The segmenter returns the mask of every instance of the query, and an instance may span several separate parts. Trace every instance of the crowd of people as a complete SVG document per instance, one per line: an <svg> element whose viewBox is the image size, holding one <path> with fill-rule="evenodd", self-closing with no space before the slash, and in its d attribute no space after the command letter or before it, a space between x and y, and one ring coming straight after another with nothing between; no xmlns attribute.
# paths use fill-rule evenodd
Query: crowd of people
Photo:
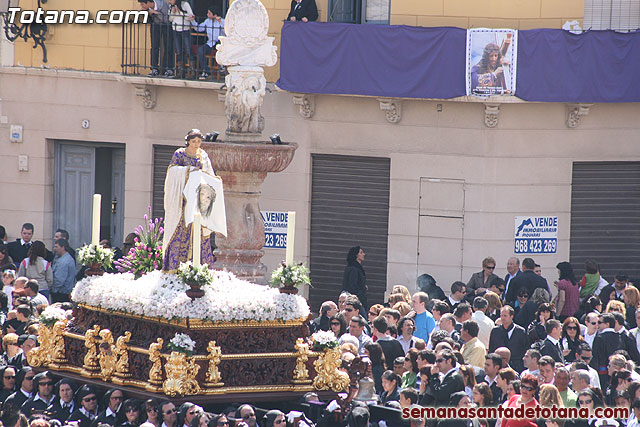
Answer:
<svg viewBox="0 0 640 427"><path fill-rule="evenodd" d="M257 426L412 425L435 425L436 421L423 419L405 420L395 416L403 410L418 407L510 407L525 406L587 408L593 419L552 420L556 425L637 427L640 423L640 335L640 294L638 281L618 272L611 283L601 276L596 261L586 261L584 277L576 278L572 266L566 262L557 263L558 279L549 284L532 258L507 260L505 278L495 275L496 261L488 256L482 263L482 271L473 274L467 283L457 281L451 284L448 297L432 278L420 276L415 294L402 285L394 286L385 304L367 305L368 289L364 265L365 251L359 246L348 251L342 291L336 301L324 301L317 316L310 324L311 331L331 331L340 345L344 369L357 357L369 362L370 393L360 389L344 424L337 423L334 413L341 407L335 402L322 402L316 395L306 396L303 402L317 409L314 413L265 411L247 404L236 405L216 414L188 402L177 407L169 401L127 399L122 390L97 390L87 384L78 384L45 371L37 373L28 365L27 354L38 345L38 315L51 303L71 313L74 304L69 299L77 271L67 231L57 230L51 252L40 241L32 241L33 224L25 223L18 240L6 243L6 230L0 226L0 265L4 288L0 293L0 320L3 336L0 360L2 424L43 427L58 423L96 427L102 424L137 427L214 426ZM445 426L530 427L545 425L544 419L476 419L444 419L436 423ZM598 407L627 408L629 417L613 419L594 416Z"/></svg>
<svg viewBox="0 0 640 427"><path fill-rule="evenodd" d="M605 425L635 427L639 424L640 408L640 332L640 294L638 281L618 272L609 284L599 273L598 263L590 259L585 264L585 275L578 280L569 262L557 263L558 278L550 286L533 259L510 258L506 263L507 275L503 278L495 274L496 262L491 256L482 261L482 271L472 275L467 283L457 281L451 284L449 297L433 282L426 292L418 291L412 295L404 285L394 286L386 304L362 305L367 293L363 248L355 247L348 252L342 291L337 301L323 302L319 315L312 323L312 329L332 331L340 343L344 364L359 356L371 362L370 378L374 381L376 394L368 400L369 408L381 405L401 410L419 405L423 407L516 407L520 405L550 407L587 408L593 419L551 420L559 426ZM461 420L440 420L443 426L535 427L545 425L545 420L527 419ZM629 417L622 419L606 419L594 417L597 407L627 408ZM421 420L433 426L434 420Z"/></svg>

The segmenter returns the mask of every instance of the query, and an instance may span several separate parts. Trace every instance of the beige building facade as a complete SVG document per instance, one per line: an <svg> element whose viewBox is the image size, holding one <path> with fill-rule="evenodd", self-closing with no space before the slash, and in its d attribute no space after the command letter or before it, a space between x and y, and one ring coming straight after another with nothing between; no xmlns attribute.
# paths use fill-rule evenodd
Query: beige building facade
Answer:
<svg viewBox="0 0 640 427"><path fill-rule="evenodd" d="M281 91L271 83L272 92L265 96L263 110L266 124L265 137L278 132L284 141L300 144L292 163L283 173L269 175L263 185L262 210L297 212L295 258L309 263L312 171L312 156L324 154L386 158L390 160L388 234L386 289L400 283L414 290L417 275L430 272L447 292L452 280L467 281L473 272L480 271L483 257L492 256L497 260L496 273L504 278L507 259L514 254L514 220L516 216L557 216L559 221L557 253L533 256L550 282L556 279L555 264L570 258L573 165L577 162L640 162L640 104L571 105L560 103L531 103L512 98L433 100L380 99L370 97L296 94ZM14 58L14 65L0 68L0 186L6 197L0 207L0 223L7 228L10 240L18 238L22 222L34 222L36 238L51 244L56 206L56 147L63 144L124 149L124 235L139 225L153 200L154 146L180 146L188 128L224 132L226 125L220 83L126 77L118 74L118 29L106 28L100 36L88 35L80 50L62 45L80 42L61 28L55 28L49 45L50 69L39 69L40 51L24 43L3 46L2 58ZM430 2L420 0L392 2L391 24L485 26L520 28L560 27L565 20L582 18L582 1L490 1L490 8L480 10L477 2L445 0ZM266 0L274 35L279 42L280 21L288 8L288 0ZM284 250L267 249L263 260L271 272L284 257ZM22 142L10 142L11 125L23 126ZM119 0L119 7L134 7L136 2ZM277 67L267 73L271 82L277 78ZM318 3L325 19L327 0ZM98 50L92 43L108 43ZM95 30L86 26L86 35Z"/></svg>

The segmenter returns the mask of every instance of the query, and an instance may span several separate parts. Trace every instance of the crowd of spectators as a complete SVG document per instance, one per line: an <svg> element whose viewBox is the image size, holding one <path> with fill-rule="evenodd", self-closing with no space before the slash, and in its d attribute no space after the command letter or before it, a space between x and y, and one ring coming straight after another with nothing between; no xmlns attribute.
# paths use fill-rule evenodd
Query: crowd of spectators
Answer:
<svg viewBox="0 0 640 427"><path fill-rule="evenodd" d="M585 263L586 274L580 279L576 278L570 262L557 263L557 277L550 286L533 259L510 258L506 264L507 275L502 277L495 274L496 262L491 256L482 262L482 271L473 274L468 282L453 282L448 297L433 284L427 292L417 291L413 295L402 285L394 286L386 303L364 307L357 295L343 290L336 303L329 300L322 304L319 315L312 323L313 330L331 330L341 345L344 364L359 356L371 362L369 375L375 386L375 395L369 397L367 402L372 418L379 406L399 410L418 405L425 407L455 406L460 407L515 407L520 405L549 407L588 408L593 419L550 420L559 426L607 425L637 427L640 413L640 332L640 294L637 281L622 273L616 274L610 283L600 275L597 262L590 260ZM547 421L534 419L444 420L437 423L444 426L529 427L544 426ZM622 419L595 418L595 407L625 407L630 417ZM357 285L352 262L356 248L351 248L343 289L366 289L366 283ZM415 425L434 424L434 420L414 420Z"/></svg>
<svg viewBox="0 0 640 427"><path fill-rule="evenodd" d="M481 272L473 274L468 283L452 282L448 297L433 281L412 294L402 285L393 286L385 304L364 305L368 291L363 263L366 254L360 246L349 249L342 290L336 301L325 301L310 326L311 331L331 331L340 345L344 369L358 356L369 362L371 369L366 373L373 385L371 390L359 390L345 420L334 415L344 409L335 401L323 402L314 394L304 398L305 411L262 410L244 403L215 414L189 402L176 407L173 402L129 399L121 389L101 390L44 372L36 372L28 365L27 354L38 345L38 315L51 302L71 314L73 304L67 300L75 282L75 252L69 245L66 230L56 231L52 253L40 242L31 242L33 226L27 223L22 226L21 238L7 244L5 230L0 226L0 259L4 289L0 293L0 318L3 336L0 360L2 424L42 427L77 423L79 427L96 427L101 425L158 427L247 425L253 427L277 426L400 425L435 425L436 420L401 420L400 411L417 406L502 407L530 406L587 408L595 416L595 408L606 406L628 408L628 419L553 420L557 425L639 427L640 403L640 294L636 281L619 272L610 283L600 275L596 261L588 260L583 278L576 279L571 264L563 261L557 265L558 278L550 286L532 258L507 260L505 278L495 275L496 261L490 257L483 260ZM545 420L478 419L458 420L440 420L444 427L480 426L489 427L532 427L545 425Z"/></svg>

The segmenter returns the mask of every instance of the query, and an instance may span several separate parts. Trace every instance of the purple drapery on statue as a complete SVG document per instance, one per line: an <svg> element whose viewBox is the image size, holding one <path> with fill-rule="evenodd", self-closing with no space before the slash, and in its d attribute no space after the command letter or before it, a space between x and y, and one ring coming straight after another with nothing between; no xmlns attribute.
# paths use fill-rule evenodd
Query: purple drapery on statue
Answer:
<svg viewBox="0 0 640 427"><path fill-rule="evenodd" d="M163 266L163 270L169 272L175 272L178 268L181 262L192 261L192 245L193 241L192 232L192 223L187 226L184 223L184 212L186 201L183 197L181 209L181 216L168 244L164 249ZM189 157L184 151L184 149L178 149L173 155L169 167L178 166L195 167L199 169L203 169L202 163L200 158ZM208 264L212 269L214 261L213 252L211 246L211 233L208 237L201 236L201 264ZM189 174L182 183L183 189ZM201 232L205 229L201 229Z"/></svg>

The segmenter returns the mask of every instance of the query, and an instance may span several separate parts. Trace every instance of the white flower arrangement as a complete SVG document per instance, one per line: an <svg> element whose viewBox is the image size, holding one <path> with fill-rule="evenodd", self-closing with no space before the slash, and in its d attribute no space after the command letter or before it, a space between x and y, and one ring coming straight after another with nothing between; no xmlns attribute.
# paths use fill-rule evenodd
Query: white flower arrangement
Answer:
<svg viewBox="0 0 640 427"><path fill-rule="evenodd" d="M48 327L51 327L58 321L66 319L66 311L58 307L48 306L41 314L38 319L39 323L43 324Z"/></svg>
<svg viewBox="0 0 640 427"><path fill-rule="evenodd" d="M215 322L262 321L286 321L307 318L311 312L305 299L301 296L284 294L275 289L238 279L232 273L214 270L210 273L215 277L209 286L204 287L205 295L192 301L185 292L188 288L177 275L163 273L157 270L149 273L136 280L132 273L108 274L86 278L77 283L72 294L73 301L109 310L116 310L138 315L168 319L179 318L188 318Z"/></svg>
<svg viewBox="0 0 640 427"><path fill-rule="evenodd" d="M320 331L313 334L311 338L313 345L312 347L313 351L321 351L338 347L339 344L334 333L331 331Z"/></svg>
<svg viewBox="0 0 640 427"><path fill-rule="evenodd" d="M177 275L185 284L198 284L202 286L210 284L215 278L213 271L209 269L208 264L204 264L199 266L194 266L191 261L180 263Z"/></svg>
<svg viewBox="0 0 640 427"><path fill-rule="evenodd" d="M273 271L270 282L271 287L280 287L288 285L297 287L303 284L311 285L308 268L301 263L297 264L288 265L283 261L277 269Z"/></svg>
<svg viewBox="0 0 640 427"><path fill-rule="evenodd" d="M85 245L78 250L77 259L79 263L86 266L90 266L94 264L99 264L104 267L111 268L114 253L112 249L104 247L100 245L90 244L89 245Z"/></svg>
<svg viewBox="0 0 640 427"><path fill-rule="evenodd" d="M193 355L195 348L196 343L186 334L180 333L176 333L173 338L168 342L168 347L171 351L175 351L183 353L189 356Z"/></svg>

